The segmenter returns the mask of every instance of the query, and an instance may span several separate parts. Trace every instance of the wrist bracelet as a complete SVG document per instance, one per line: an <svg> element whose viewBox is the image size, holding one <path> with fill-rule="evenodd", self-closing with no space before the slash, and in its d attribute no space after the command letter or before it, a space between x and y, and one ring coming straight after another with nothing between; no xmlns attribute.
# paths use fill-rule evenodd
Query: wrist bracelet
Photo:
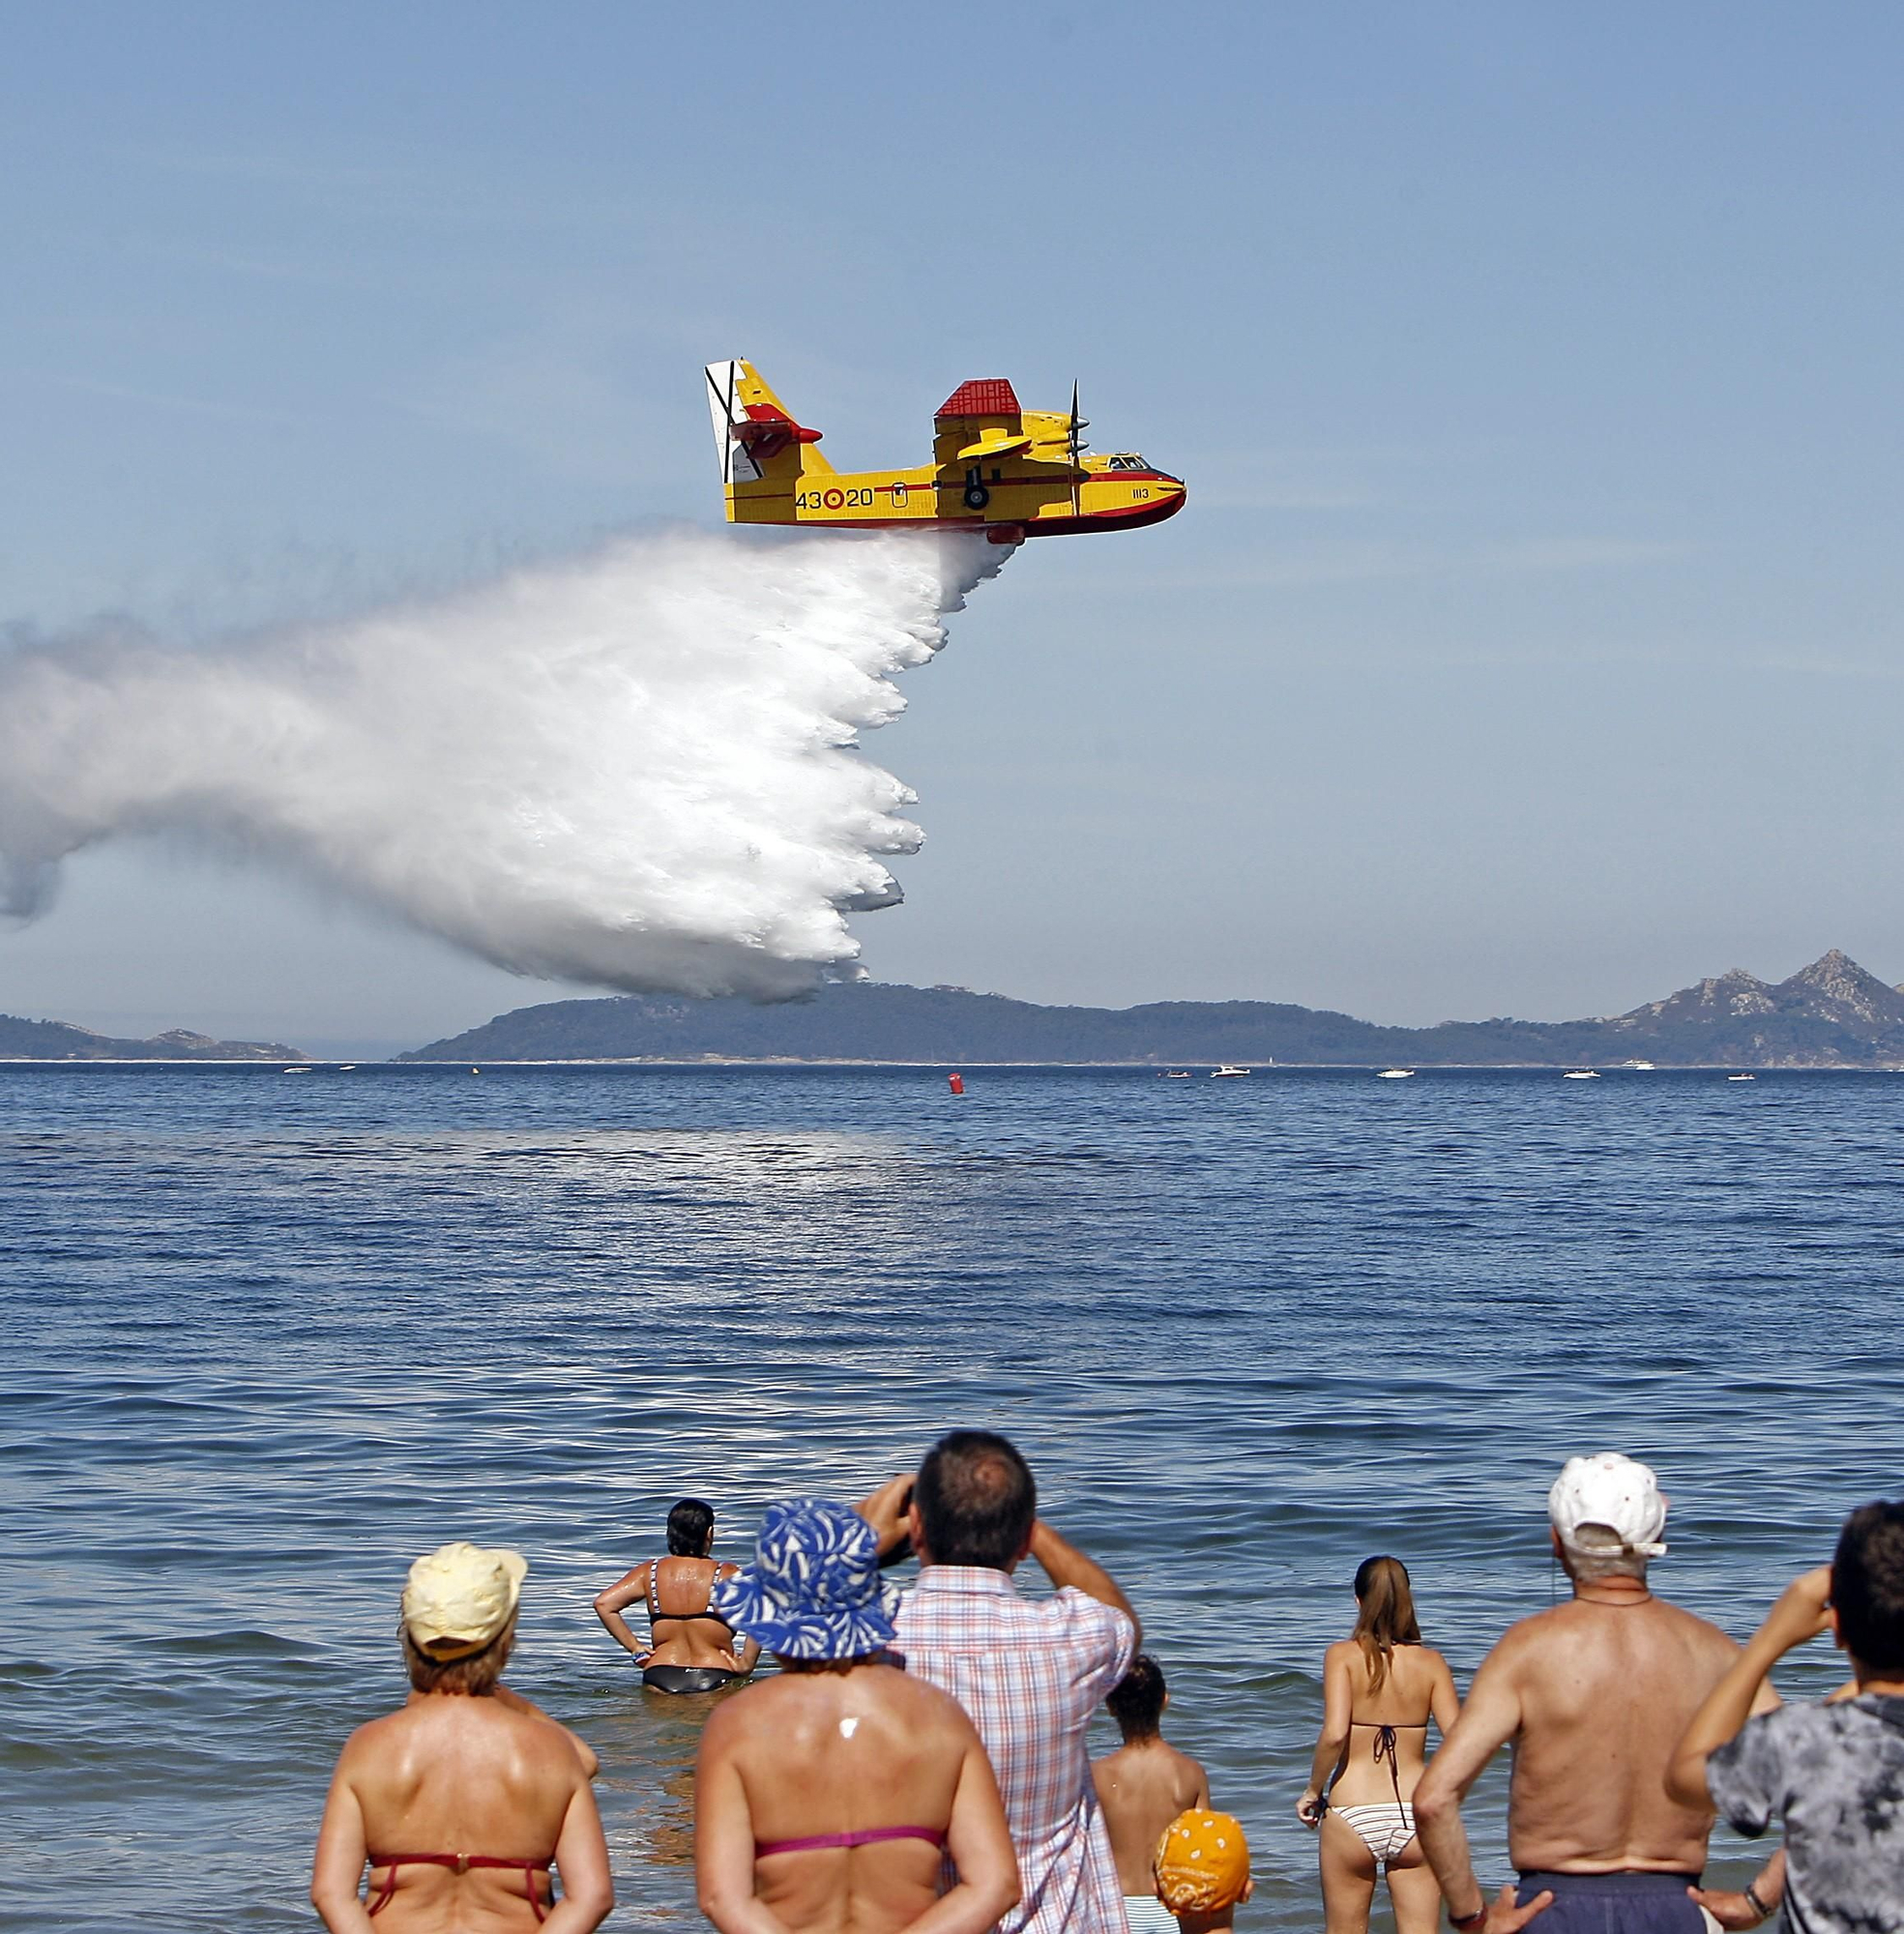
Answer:
<svg viewBox="0 0 1904 1934"><path fill-rule="evenodd" d="M1487 1913L1487 1902L1483 1891L1481 1905L1474 1914L1464 1917L1454 1917L1450 1911L1449 1917L1450 1926L1460 1934L1471 1934L1484 1924Z"/></svg>
<svg viewBox="0 0 1904 1934"><path fill-rule="evenodd" d="M1772 1911L1772 1907L1765 1903L1757 1893L1755 1885L1756 1875L1752 1881L1748 1881L1743 1890L1743 1895L1756 1913L1758 1920L1762 1921L1769 1918Z"/></svg>

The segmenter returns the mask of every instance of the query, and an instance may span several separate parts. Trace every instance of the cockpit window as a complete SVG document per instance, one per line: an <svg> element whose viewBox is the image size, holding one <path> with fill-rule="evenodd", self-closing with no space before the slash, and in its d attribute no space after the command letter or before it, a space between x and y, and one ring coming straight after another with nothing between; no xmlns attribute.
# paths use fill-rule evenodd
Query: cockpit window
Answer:
<svg viewBox="0 0 1904 1934"><path fill-rule="evenodd" d="M1144 459L1139 455L1128 454L1116 454L1109 456L1107 460L1107 467L1112 470L1143 470L1148 467Z"/></svg>

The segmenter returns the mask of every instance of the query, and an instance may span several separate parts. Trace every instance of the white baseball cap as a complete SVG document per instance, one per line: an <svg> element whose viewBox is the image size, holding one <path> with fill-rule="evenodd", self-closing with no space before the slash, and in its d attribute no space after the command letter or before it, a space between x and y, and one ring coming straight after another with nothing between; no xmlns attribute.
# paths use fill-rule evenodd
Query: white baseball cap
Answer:
<svg viewBox="0 0 1904 1934"><path fill-rule="evenodd" d="M1619 1453L1608 1452L1591 1456L1574 1456L1567 1461L1549 1493L1550 1521L1566 1546L1584 1554L1658 1557L1668 1548L1660 1539L1668 1506L1652 1468Z"/></svg>

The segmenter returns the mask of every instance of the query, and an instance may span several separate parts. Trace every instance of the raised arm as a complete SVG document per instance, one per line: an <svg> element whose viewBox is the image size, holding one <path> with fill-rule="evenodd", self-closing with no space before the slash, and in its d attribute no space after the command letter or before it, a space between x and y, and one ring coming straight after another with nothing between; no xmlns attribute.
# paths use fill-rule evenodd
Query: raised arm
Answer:
<svg viewBox="0 0 1904 1934"><path fill-rule="evenodd" d="M871 1524L876 1536L882 1565L900 1561L907 1553L911 1543L909 1515L915 1480L914 1473L903 1473L887 1480L877 1489L855 1506L855 1509Z"/></svg>
<svg viewBox="0 0 1904 1934"><path fill-rule="evenodd" d="M1324 1714L1312 1760L1308 1783L1295 1808L1301 1822L1313 1829L1320 1826L1327 1808L1323 1796L1330 1779L1342 1765L1351 1736L1353 1686L1350 1660L1336 1646L1331 1646L1324 1657Z"/></svg>
<svg viewBox="0 0 1904 1934"><path fill-rule="evenodd" d="M1047 1522L1040 1518L1034 1522L1029 1551L1057 1588L1072 1587L1126 1616L1136 1632L1133 1650L1141 1650L1143 1629L1132 1605L1107 1571L1060 1536Z"/></svg>
<svg viewBox="0 0 1904 1934"><path fill-rule="evenodd" d="M646 1598L654 1561L645 1561L594 1599L594 1608L602 1625L615 1639L639 1661L648 1656L652 1648L640 1642L622 1615L627 1606Z"/></svg>
<svg viewBox="0 0 1904 1934"><path fill-rule="evenodd" d="M1743 1649L1693 1717L1668 1768L1664 1781L1670 1798L1682 1805L1704 1808L1712 1805L1707 1784L1707 1759L1713 1750L1735 1737L1754 1711L1768 1705L1766 1682L1771 1669L1787 1651L1832 1627L1832 1616L1828 1608L1831 1570L1828 1565L1801 1575L1786 1588L1752 1639Z"/></svg>
<svg viewBox="0 0 1904 1934"><path fill-rule="evenodd" d="M1552 1902L1552 1892L1541 1892L1525 1909L1513 1906L1513 1890L1508 1887L1490 1907L1475 1873L1459 1805L1494 1753L1519 1731L1523 1712L1514 1677L1510 1637L1495 1649L1478 1674L1466 1702L1417 1786L1413 1802L1417 1830L1453 1921L1467 1921L1486 1910L1485 1934L1511 1934Z"/></svg>

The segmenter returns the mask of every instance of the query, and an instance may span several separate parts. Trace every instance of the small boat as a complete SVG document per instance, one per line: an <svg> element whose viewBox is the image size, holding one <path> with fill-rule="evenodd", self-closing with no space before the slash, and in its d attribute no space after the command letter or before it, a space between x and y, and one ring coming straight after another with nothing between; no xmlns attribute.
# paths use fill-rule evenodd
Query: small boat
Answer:
<svg viewBox="0 0 1904 1934"><path fill-rule="evenodd" d="M308 1074L316 1071L311 1065L284 1067L280 1071L285 1074Z"/></svg>
<svg viewBox="0 0 1904 1934"><path fill-rule="evenodd" d="M338 1071L355 1071L358 1066L357 1064L340 1064Z"/></svg>
<svg viewBox="0 0 1904 1934"><path fill-rule="evenodd" d="M1223 1064L1212 1070L1212 1078L1238 1078L1249 1075L1252 1070L1246 1067Z"/></svg>
<svg viewBox="0 0 1904 1934"><path fill-rule="evenodd" d="M1410 1069L1391 1068L1378 1071L1376 1078L1388 1080L1396 1080L1414 1077L1416 1070Z"/></svg>
<svg viewBox="0 0 1904 1934"><path fill-rule="evenodd" d="M1739 1072L1727 1076L1728 1081L1735 1082L1748 1082L1754 1080L1754 1075L1748 1072Z"/></svg>
<svg viewBox="0 0 1904 1934"><path fill-rule="evenodd" d="M1572 1070L1565 1072L1563 1078L1570 1080L1589 1080L1600 1078L1598 1071L1594 1070Z"/></svg>
<svg viewBox="0 0 1904 1934"><path fill-rule="evenodd" d="M1641 1059L1633 1059L1622 1064L1626 1069L1637 1071L1655 1071L1655 1065L1650 1061Z"/></svg>
<svg viewBox="0 0 1904 1934"><path fill-rule="evenodd" d="M1159 1078L1178 1079L1186 1079L1190 1078L1188 1070L1159 1070Z"/></svg>

